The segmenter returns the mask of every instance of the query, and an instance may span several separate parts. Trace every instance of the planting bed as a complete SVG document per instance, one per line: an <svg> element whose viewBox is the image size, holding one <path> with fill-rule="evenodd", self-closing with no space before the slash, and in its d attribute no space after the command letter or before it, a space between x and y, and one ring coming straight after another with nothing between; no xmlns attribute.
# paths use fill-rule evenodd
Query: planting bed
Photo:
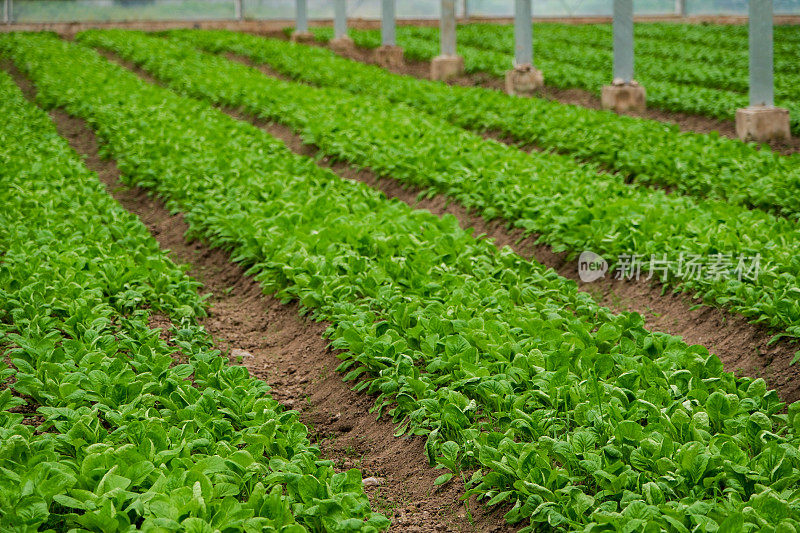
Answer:
<svg viewBox="0 0 800 533"><path fill-rule="evenodd" d="M715 135L686 132L659 122L398 75L314 47L228 31L177 30L156 34L117 30L89 30L69 39L42 33L0 35L0 109L2 224L0 228L0 346L3 352L0 393L0 525L21 530L310 531L794 531L800 528L800 403L793 358L800 335L800 264L796 257L799 159ZM696 277L678 265L642 264L643 280L578 282L577 256L588 249L606 258L613 272L630 255L728 258L730 269ZM553 25L549 39L602 53L602 28L574 31ZM476 26L464 33L486 46L473 56L499 52L508 28ZM421 50L436 38L431 29L405 28L400 36ZM671 39L668 28L646 26L641 41ZM718 90L709 77L668 82ZM685 33L703 55L701 30ZM759 270L746 269L755 255Z"/></svg>

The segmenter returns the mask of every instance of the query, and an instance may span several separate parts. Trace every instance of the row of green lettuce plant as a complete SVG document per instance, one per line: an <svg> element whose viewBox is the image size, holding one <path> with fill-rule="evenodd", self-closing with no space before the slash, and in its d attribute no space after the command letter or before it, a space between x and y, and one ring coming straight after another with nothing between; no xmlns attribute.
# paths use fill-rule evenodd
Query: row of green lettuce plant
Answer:
<svg viewBox="0 0 800 533"><path fill-rule="evenodd" d="M730 42L734 45L733 49L715 46L715 40L710 38L703 39L698 43L684 40L683 35L658 37L652 34L649 24L636 24L635 29L635 53L637 58L644 57L684 61L690 63L705 63L706 68L716 65L728 68L739 69L741 73L747 73L749 66L748 44L746 36L742 47L740 38L731 38ZM536 42L561 41L607 50L612 47L612 26L595 24L583 25L547 23L534 25L534 36ZM779 49L774 56L775 72L780 74L800 73L800 66L793 58L797 50L796 45L792 45L792 53L780 53ZM472 26L489 26L482 24L472 24L459 27L459 32L469 31ZM776 31L777 49L783 43Z"/></svg>
<svg viewBox="0 0 800 533"><path fill-rule="evenodd" d="M637 74L636 79L646 86L648 107L706 116L726 120L733 120L737 109L747 107L749 103L748 96L739 92L665 80L661 76L653 77ZM534 63L543 71L546 84L559 88L580 88L599 95L603 86L610 83L611 64L602 59L602 52L590 49L580 51L573 45L551 42L536 49ZM464 57L466 71L470 73L485 72L496 77L502 77L513 63L513 47L505 48L505 39L490 31L475 37L468 45L463 37L458 46L458 53ZM397 36L397 44L402 45L406 58L417 61L430 61L440 53L437 30L430 28L417 28L410 26L399 26ZM376 30L351 30L350 34L358 46L369 48L377 47L380 43L380 33ZM777 103L789 109L792 132L800 133L800 103L792 99L781 99ZM326 41L332 37L332 28L320 27L312 30L319 40ZM652 74L659 74L657 66L653 65Z"/></svg>
<svg viewBox="0 0 800 533"><path fill-rule="evenodd" d="M635 25L635 37L684 42L691 45L715 46L722 49L742 51L748 49L748 27L745 23L741 25L731 24L680 24L647 23ZM790 58L797 53L798 42L797 25L775 25L774 30L775 41L774 46L777 56ZM605 25L606 31L611 33L611 25Z"/></svg>
<svg viewBox="0 0 800 533"><path fill-rule="evenodd" d="M799 265L792 244L798 237L794 222L721 202L701 201L625 184L619 176L598 173L594 167L575 164L571 159L546 153L529 153L470 133L413 109L331 88L319 88L270 78L253 68L176 43L138 33L111 30L79 33L78 40L111 50L138 65L174 89L288 125L326 155L355 164L412 185L448 195L488 218L502 217L560 251L579 252L590 249L619 264L623 255L639 254L646 259L639 265L673 286L703 296L706 303L727 308L793 336L800 334L800 291L796 291ZM729 270L738 265L739 256L759 257L759 275L748 277L686 268L680 257L737 258ZM295 48L288 42L256 40L269 46L276 42L277 62L291 62L294 56L281 50ZM652 268L649 257L674 259L658 265L666 272ZM297 61L319 75L325 68L314 68L313 61ZM237 41L241 36L224 33L215 35ZM207 34L190 34L188 38L202 40Z"/></svg>
<svg viewBox="0 0 800 533"><path fill-rule="evenodd" d="M636 57L642 56L672 60L681 60L692 63L709 63L723 67L739 69L741 73L747 73L749 66L749 53L746 46L729 49L714 46L714 40L707 40L699 44L688 43L678 38L668 38L649 37L638 33L634 41ZM581 26L577 29L572 25L548 24L543 27L537 26L537 35L544 33L545 38L568 42L604 49L612 48L612 34L609 27L594 25ZM775 53L774 64L776 74L787 75L800 73L800 67L790 54ZM738 44L739 39L733 41Z"/></svg>
<svg viewBox="0 0 800 533"><path fill-rule="evenodd" d="M393 74L373 65L366 65L335 55L330 51L237 33L177 31L169 35L210 51L237 53L258 62L266 63L283 74L315 85L339 87L356 93L384 98L409 105L471 130L498 132L515 140L572 155L579 160L598 163L605 168L621 173L638 183L662 185L681 193L720 199L736 204L752 206L796 219L800 209L800 203L791 192L800 189L800 155L785 156L712 133L708 135L680 131L677 126L534 98L522 99L481 88L455 86Z"/></svg>
<svg viewBox="0 0 800 533"><path fill-rule="evenodd" d="M684 58L670 59L640 54L636 56L636 79L650 87L650 81L674 83L730 91L746 95L749 89L748 69L735 66L727 67L717 63L710 64L705 61L688 61ZM536 42L536 57L551 61L564 61L588 70L597 70L601 75L608 72L608 67L613 61L611 43L591 41L587 43L582 39L573 37L557 38L545 37L539 30ZM512 26L500 25L469 24L459 27L458 40L468 46L507 53L514 48L514 35ZM780 101L797 102L800 98L800 75L794 72L776 71L775 76L775 97ZM403 27L412 35L439 42L439 29L431 27ZM662 48L679 47L677 43L660 42Z"/></svg>
<svg viewBox="0 0 800 533"><path fill-rule="evenodd" d="M634 28L635 37L646 38L656 38L666 40L679 40L684 37L690 43L708 44L713 39L719 39L719 47L738 49L746 48L749 30L747 24L716 24L704 22L698 23L651 22L637 22ZM572 27L575 32L590 31L612 35L612 25L607 23L597 24L557 24L549 23L536 23L537 28L562 27ZM776 24L774 28L775 37L785 44L797 44L800 40L796 25L790 24Z"/></svg>
<svg viewBox="0 0 800 533"><path fill-rule="evenodd" d="M221 113L209 105L149 84L86 48L45 35L0 36L0 45L37 84L43 104L64 106L67 111L88 120L129 181L151 188L185 213L193 234L230 250L268 290L287 300L298 300L305 311L332 324L326 332L342 352L345 379L361 378L356 388L378 394L376 409L388 410L403 432L426 435L429 459L447 472L436 481L441 484L461 473L470 491L492 504L507 504L509 522L530 521L524 532L546 528L589 531L791 531L800 527L796 487L800 474L795 406L785 407L761 379L736 378L702 347L689 347L677 338L647 331L639 314L612 314L557 274L460 229L453 216L440 218L387 198L361 183L345 180L292 152L262 130ZM131 33L129 37L154 54L166 43Z"/></svg>
<svg viewBox="0 0 800 533"><path fill-rule="evenodd" d="M684 60L692 62L703 62L730 67L737 67L747 71L749 59L747 49L747 36L743 41L738 37L732 36L724 40L711 38L707 35L692 35L692 30L704 31L713 26L683 26L672 24L646 24L638 23L634 26L636 55ZM572 24L539 23L534 25L534 47L552 41L572 42L597 48L608 49L612 43L612 30L610 25L599 24L576 25ZM779 37L776 30L775 55L775 69L777 73L789 73L800 72L800 67L795 60L797 45L790 42L784 42L785 37ZM380 45L380 37L378 32L357 32L353 35L366 47L373 48ZM504 28L510 32L510 26L504 25L499 26L480 23L472 23L459 26L459 39L465 32L469 33L473 28L492 27ZM407 27L403 27L401 31L417 31ZM327 36L331 30L318 30ZM794 30L790 25L787 29Z"/></svg>
<svg viewBox="0 0 800 533"><path fill-rule="evenodd" d="M645 38L636 40L636 63L637 79L649 81L665 81L744 93L748 90L748 61L746 48L731 50L688 44L682 41L656 38ZM536 56L547 61L561 60L585 69L607 75L607 69L603 68L611 62L611 35L604 26L588 25L584 26L536 24L535 33ZM513 48L513 28L508 25L484 24L467 24L459 27L458 39L466 46L506 53ZM798 68L793 56L797 50L795 44L791 53L786 56L778 55L775 62L776 74L776 96L781 100L796 101L798 96L797 89ZM434 27L403 26L400 32L430 40L438 40L438 29ZM716 61L709 64L709 52ZM570 54L565 54L569 45Z"/></svg>
<svg viewBox="0 0 800 533"><path fill-rule="evenodd" d="M9 76L0 71L0 264L0 348L5 358L0 375L0 527L4 531L146 531L229 532L377 531L389 525L386 518L371 514L358 470L338 474L306 437L308 432L294 411L286 411L268 394L269 387L223 357L198 322L205 312L198 284L167 258L141 222L118 205L56 130L47 114L27 100ZM156 313L173 321L168 345L150 325Z"/></svg>

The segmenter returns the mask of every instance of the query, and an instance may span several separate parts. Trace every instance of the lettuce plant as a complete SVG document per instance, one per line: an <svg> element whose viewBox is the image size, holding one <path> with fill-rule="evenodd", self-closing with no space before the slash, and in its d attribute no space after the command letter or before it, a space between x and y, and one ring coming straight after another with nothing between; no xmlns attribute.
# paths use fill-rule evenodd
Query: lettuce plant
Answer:
<svg viewBox="0 0 800 533"><path fill-rule="evenodd" d="M441 83L395 75L377 67L356 63L322 50L283 46L280 52L288 57L280 62L272 52L279 44L266 45L246 36L234 38L225 33L215 34L216 40L204 32L178 31L171 34L213 51L224 48L270 64L284 73L298 79L319 85L341 87L354 92L379 96L410 105L466 128L478 131L496 131L521 142L560 152L623 174L636 183L663 186L681 193L721 199L733 203L760 208L796 219L800 210L786 191L797 191L800 168L800 156L785 157L769 150L712 134L683 133L675 125L533 98L519 99L481 88L450 87ZM487 70L491 64L497 65L493 72L502 77L511 59L494 57L499 52L481 51L482 58L476 70ZM302 61L312 61L325 69L302 69ZM328 38L327 28L316 28L315 32L320 39ZM608 82L607 77L595 77L598 86ZM714 98L704 95L703 102L713 102ZM560 62L560 69L575 68ZM417 48L412 47L405 52L412 55Z"/></svg>
<svg viewBox="0 0 800 533"><path fill-rule="evenodd" d="M453 217L437 217L388 199L361 183L345 180L296 154L258 128L233 119L207 104L147 83L89 49L51 36L29 34L0 37L0 45L36 83L44 106L58 105L88 121L131 183L148 187L187 215L192 235L229 250L270 291L285 299L299 301L303 312L331 324L326 333L340 352L345 377L376 396L376 410L389 413L403 432L425 436L430 463L467 476L468 491L489 503L508 505L508 521L528 523L523 530L618 531L791 531L800 526L797 484L800 468L797 408L786 408L761 379L734 377L703 347L686 345L680 339L646 330L638 314L615 315L555 273L461 230ZM308 509L323 515L328 508L321 503Z"/></svg>
<svg viewBox="0 0 800 533"><path fill-rule="evenodd" d="M0 366L0 528L4 531L146 531L229 532L377 531L388 527L387 518L371 513L358 470L337 473L307 438L308 429L271 397L267 384L249 376L245 368L228 364L197 320L206 310L196 282L170 260L137 218L121 208L59 135L46 113L27 101L8 75L0 72L0 204L0 348L6 359ZM171 318L170 347L149 324L155 312Z"/></svg>
<svg viewBox="0 0 800 533"><path fill-rule="evenodd" d="M592 250L614 260L624 254L674 258L682 256L761 256L761 271L757 280L686 275L677 260L672 260L669 280L676 288L701 295L707 303L722 306L794 336L800 331L800 294L796 289L799 264L792 243L798 239L796 225L789 220L724 202L697 200L643 187L632 187L619 176L598 173L594 166L577 164L571 158L540 152L527 153L467 132L436 117L380 99L333 88L319 88L273 79L250 67L143 34L120 31L93 31L80 34L81 41L114 50L181 92L286 124L328 156L370 168L377 173L426 189L446 194L489 218L502 217L560 251ZM328 51L296 46L280 41L230 33L187 33L189 39L244 43L241 48L254 50L273 64L308 72L310 76L347 78L339 63L326 70L327 60L333 57ZM361 72L355 69L350 80Z"/></svg>
<svg viewBox="0 0 800 533"><path fill-rule="evenodd" d="M708 116L728 120L734 120L736 109L747 106L747 69L726 68L704 62L687 65L685 60L653 59L646 56L637 56L637 79L646 86L648 106L655 108ZM562 89L579 88L599 95L601 87L609 83L611 70L610 36L606 38L605 46L584 46L571 37L565 41L541 37L537 27L535 47L536 65L542 69L548 84ZM465 58L465 67L468 72L485 72L500 78L513 62L513 34L509 26L466 25L461 27L459 35L459 54ZM429 61L439 53L437 29L402 26L398 28L398 44L402 46L407 58L419 61ZM792 131L800 133L800 110L797 85L799 79L793 67L785 74L780 71L776 77L776 96L780 105L789 108ZM350 32L359 46L373 48L380 44L379 32L372 30L354 30ZM313 30L323 40L332 38L332 30L323 27ZM670 43L658 42L660 48L670 48ZM787 53L787 62L791 62L791 55ZM674 47L685 46L682 41Z"/></svg>

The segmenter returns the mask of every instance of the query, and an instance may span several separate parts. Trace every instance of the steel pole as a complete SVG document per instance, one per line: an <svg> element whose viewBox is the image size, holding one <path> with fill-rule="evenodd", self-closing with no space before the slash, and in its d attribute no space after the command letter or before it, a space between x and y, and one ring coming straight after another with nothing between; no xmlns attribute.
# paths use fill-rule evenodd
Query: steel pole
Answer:
<svg viewBox="0 0 800 533"><path fill-rule="evenodd" d="M532 0L515 0L515 19L514 23L515 43L515 51L514 62L515 66L533 65L532 20Z"/></svg>
<svg viewBox="0 0 800 533"><path fill-rule="evenodd" d="M773 0L749 0L749 75L750 89L749 94L751 106L767 106L771 108L774 104L773 39Z"/></svg>
<svg viewBox="0 0 800 533"><path fill-rule="evenodd" d="M307 0L296 0L296 32L300 33L304 33L308 32L308 23Z"/></svg>
<svg viewBox="0 0 800 533"><path fill-rule="evenodd" d="M395 0L382 0L381 27L381 31L382 45L387 46L392 46L396 45L396 41Z"/></svg>
<svg viewBox="0 0 800 533"><path fill-rule="evenodd" d="M339 38L347 36L347 11L346 0L335 0L334 5L334 37Z"/></svg>
<svg viewBox="0 0 800 533"><path fill-rule="evenodd" d="M244 6L243 4L244 0L234 0L234 8L235 14L234 12L235 19L239 21L243 20L244 16Z"/></svg>
<svg viewBox="0 0 800 533"><path fill-rule="evenodd" d="M455 0L441 0L440 38L440 53L444 56L456 56L456 7Z"/></svg>
<svg viewBox="0 0 800 533"><path fill-rule="evenodd" d="M633 80L634 72L634 55L633 42L634 38L633 21L633 0L614 0L613 9L613 76L615 80L621 80L625 83L629 83Z"/></svg>

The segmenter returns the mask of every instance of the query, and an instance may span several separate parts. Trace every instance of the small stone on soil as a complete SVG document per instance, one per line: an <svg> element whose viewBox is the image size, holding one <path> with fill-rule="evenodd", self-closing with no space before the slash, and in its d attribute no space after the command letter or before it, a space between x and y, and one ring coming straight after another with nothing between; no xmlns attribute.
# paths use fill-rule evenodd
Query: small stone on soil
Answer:
<svg viewBox="0 0 800 533"><path fill-rule="evenodd" d="M231 357L236 358L253 358L254 356L249 352L248 351L237 348L233 348L230 353Z"/></svg>
<svg viewBox="0 0 800 533"><path fill-rule="evenodd" d="M363 479L362 483L364 487L378 486L383 484L384 480L381 478L372 477L368 477L368 478Z"/></svg>

